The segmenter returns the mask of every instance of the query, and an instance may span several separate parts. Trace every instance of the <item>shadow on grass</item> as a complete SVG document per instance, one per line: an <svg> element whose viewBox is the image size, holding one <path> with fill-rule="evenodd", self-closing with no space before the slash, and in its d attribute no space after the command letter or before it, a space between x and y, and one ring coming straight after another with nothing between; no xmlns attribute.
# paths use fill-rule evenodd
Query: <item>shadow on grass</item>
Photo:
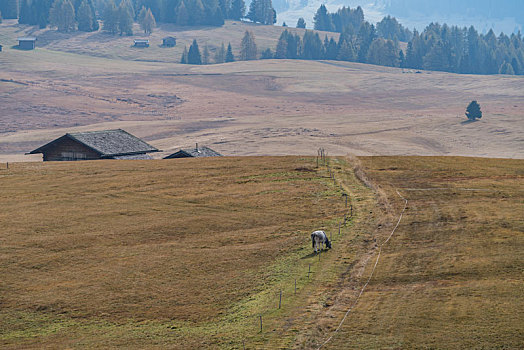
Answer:
<svg viewBox="0 0 524 350"><path fill-rule="evenodd" d="M465 125L476 122L477 121L479 120L477 119L472 119L474 120L467 119L469 120L462 121L461 124L464 125Z"/></svg>
<svg viewBox="0 0 524 350"><path fill-rule="evenodd" d="M310 258L315 257L319 254L318 253L312 252L311 253L300 258L302 259L306 259ZM325 249L321 251L321 254L324 254L329 251L329 249Z"/></svg>

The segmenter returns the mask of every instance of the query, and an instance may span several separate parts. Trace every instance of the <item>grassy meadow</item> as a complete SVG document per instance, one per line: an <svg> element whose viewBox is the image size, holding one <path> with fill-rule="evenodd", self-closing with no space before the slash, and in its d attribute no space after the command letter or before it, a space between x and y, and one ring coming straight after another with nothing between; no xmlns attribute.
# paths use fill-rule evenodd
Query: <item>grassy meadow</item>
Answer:
<svg viewBox="0 0 524 350"><path fill-rule="evenodd" d="M315 158L296 157L243 157L237 158L149 161L100 161L69 163L30 163L0 164L0 197L4 207L0 214L3 229L0 238L0 343L3 348L82 348L105 347L146 348L282 348L315 349L332 334L349 307L354 303L375 262L378 249L396 224L403 203L396 190L408 200L408 207L394 236L384 247L373 278L340 329L325 348L493 348L516 349L523 345L522 284L524 229L522 218L524 163L518 160L447 157L362 157L358 159L332 158L329 164L337 183L331 179L326 167L316 168ZM312 254L308 233L320 227L333 237L333 249L319 257ZM354 217L344 203L342 193L349 193ZM346 213L349 220L338 236L338 224ZM263 329L260 333L259 315L263 316ZM278 309L280 289L284 297Z"/></svg>
<svg viewBox="0 0 524 350"><path fill-rule="evenodd" d="M82 347L180 348L217 347L228 348L239 346L242 339L265 344L284 311L276 308L278 290L284 289L284 308L304 298L306 289L322 276L306 274L311 263L317 271L319 261L311 253L310 231L319 228L334 230L334 218L343 216L344 207L339 188L334 186L327 175L316 170L313 158L282 157L278 158L234 158L149 161L94 161L71 163L16 163L2 168L0 185L2 234L0 238L0 343L3 348ZM258 317L262 313L265 333L258 335ZM295 278L299 293L294 294Z"/></svg>

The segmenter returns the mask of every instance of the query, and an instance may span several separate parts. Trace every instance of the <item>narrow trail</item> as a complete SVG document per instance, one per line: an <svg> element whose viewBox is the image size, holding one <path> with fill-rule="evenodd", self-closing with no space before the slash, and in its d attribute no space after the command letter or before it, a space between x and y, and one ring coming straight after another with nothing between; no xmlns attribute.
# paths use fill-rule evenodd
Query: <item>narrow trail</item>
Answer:
<svg viewBox="0 0 524 350"><path fill-rule="evenodd" d="M404 206L399 216L399 218L395 226L392 231L388 237L384 242L380 244L377 257L371 273L363 287L361 288L360 292L355 300L351 305L347 311L337 327L331 336L324 341L317 349L318 350L331 341L333 337L337 334L349 314L356 305L361 297L370 281L373 277L380 258L382 248L391 238L395 232L399 225L402 219L404 213L407 207L408 200L402 196L398 190L396 190L397 194L405 201Z"/></svg>

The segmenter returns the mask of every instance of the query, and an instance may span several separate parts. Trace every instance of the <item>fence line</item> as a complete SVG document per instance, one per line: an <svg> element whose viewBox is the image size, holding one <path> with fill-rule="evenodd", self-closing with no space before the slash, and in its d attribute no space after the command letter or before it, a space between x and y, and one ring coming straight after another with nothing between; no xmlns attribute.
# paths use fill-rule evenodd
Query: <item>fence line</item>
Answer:
<svg viewBox="0 0 524 350"><path fill-rule="evenodd" d="M317 350L320 349L330 341L337 334L347 317L351 310L354 308L373 276L380 258L382 248L390 239L393 235L400 223L404 213L407 207L408 200L403 197L397 189L397 194L405 201L404 206L401 212L397 223L392 231L388 237L379 247L378 255L370 275L366 282L362 288L359 294L355 300L351 305L347 311L337 327L331 336L318 347Z"/></svg>

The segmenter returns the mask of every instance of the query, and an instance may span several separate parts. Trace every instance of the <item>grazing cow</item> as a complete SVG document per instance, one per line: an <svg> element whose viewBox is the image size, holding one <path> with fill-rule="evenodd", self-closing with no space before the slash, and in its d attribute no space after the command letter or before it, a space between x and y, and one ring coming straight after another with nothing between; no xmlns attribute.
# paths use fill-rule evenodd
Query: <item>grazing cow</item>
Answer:
<svg viewBox="0 0 524 350"><path fill-rule="evenodd" d="M312 246L315 252L315 253L320 250L323 250L325 244L327 248L331 249L331 243L327 237L326 233L323 231L318 230L320 231L314 231L311 235L312 242Z"/></svg>

